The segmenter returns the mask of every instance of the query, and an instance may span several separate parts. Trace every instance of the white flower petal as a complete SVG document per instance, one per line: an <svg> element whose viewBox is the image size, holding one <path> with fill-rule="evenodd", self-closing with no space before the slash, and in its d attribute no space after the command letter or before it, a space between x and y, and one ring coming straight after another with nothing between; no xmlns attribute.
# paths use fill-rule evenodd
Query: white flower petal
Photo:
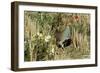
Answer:
<svg viewBox="0 0 100 73"><path fill-rule="evenodd" d="M44 36L42 34L42 33L37 32L37 35L40 37Z"/></svg>
<svg viewBox="0 0 100 73"><path fill-rule="evenodd" d="M49 40L47 39L45 39L45 42L49 42Z"/></svg>
<svg viewBox="0 0 100 73"><path fill-rule="evenodd" d="M37 35L39 35L39 32L37 32Z"/></svg>
<svg viewBox="0 0 100 73"><path fill-rule="evenodd" d="M51 52L54 53L54 48L52 48Z"/></svg>

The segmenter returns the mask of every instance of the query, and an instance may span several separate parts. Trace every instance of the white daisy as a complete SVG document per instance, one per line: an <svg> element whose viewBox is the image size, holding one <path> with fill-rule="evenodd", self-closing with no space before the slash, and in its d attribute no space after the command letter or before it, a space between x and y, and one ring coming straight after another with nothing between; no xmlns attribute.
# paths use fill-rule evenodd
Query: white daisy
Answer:
<svg viewBox="0 0 100 73"><path fill-rule="evenodd" d="M37 35L40 37L42 37L43 36L41 32L40 34L38 31Z"/></svg>
<svg viewBox="0 0 100 73"><path fill-rule="evenodd" d="M49 35L45 37L45 42L49 42L49 41L51 37L50 35Z"/></svg>

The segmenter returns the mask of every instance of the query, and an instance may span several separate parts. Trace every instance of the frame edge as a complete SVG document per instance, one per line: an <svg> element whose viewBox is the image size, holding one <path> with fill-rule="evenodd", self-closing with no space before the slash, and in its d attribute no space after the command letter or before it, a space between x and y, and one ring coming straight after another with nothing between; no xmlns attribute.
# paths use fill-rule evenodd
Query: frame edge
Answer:
<svg viewBox="0 0 100 73"><path fill-rule="evenodd" d="M18 40L17 42L18 38L18 10L17 12L18 8L17 2L11 2L11 70L13 71L17 71L18 69L18 48L17 50L18 46ZM16 27L17 27L17 28L16 29ZM15 57L16 57L16 58L15 59Z"/></svg>

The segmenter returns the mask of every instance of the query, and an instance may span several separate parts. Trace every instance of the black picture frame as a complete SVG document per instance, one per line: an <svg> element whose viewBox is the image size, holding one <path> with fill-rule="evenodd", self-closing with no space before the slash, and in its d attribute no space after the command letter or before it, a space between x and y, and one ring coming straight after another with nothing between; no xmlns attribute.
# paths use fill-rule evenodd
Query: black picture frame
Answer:
<svg viewBox="0 0 100 73"><path fill-rule="evenodd" d="M28 2L22 2L14 1L16 2L12 2L11 5L11 70L16 71L21 71L36 70L41 70L54 69L69 68L73 68L88 67L92 67L97 66L97 6L90 6L80 5L76 5L62 4L56 4L46 3L42 3ZM19 54L18 45L19 47L18 42L19 42L18 38L19 40L18 34L19 36L18 28L19 30L19 19L18 21L19 15L18 16L19 12L18 14L19 9L19 5L23 5L26 6L24 5L33 6L31 5L40 6L45 6L54 7L58 7L67 8L65 7L72 8L78 8L87 9L91 9L95 10L95 28L94 26L95 30L95 63L94 64L90 64L76 65L69 65L57 66L43 67L38 67L30 68L32 67L28 68L19 68L19 60L18 62L19 58L18 52Z"/></svg>

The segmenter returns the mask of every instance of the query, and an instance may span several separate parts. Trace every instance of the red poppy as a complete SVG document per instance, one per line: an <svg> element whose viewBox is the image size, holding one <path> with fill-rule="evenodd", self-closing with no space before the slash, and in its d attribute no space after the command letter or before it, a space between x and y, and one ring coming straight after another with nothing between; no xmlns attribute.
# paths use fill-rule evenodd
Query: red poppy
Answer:
<svg viewBox="0 0 100 73"><path fill-rule="evenodd" d="M73 17L75 20L79 20L79 15L78 17L77 15Z"/></svg>
<svg viewBox="0 0 100 73"><path fill-rule="evenodd" d="M75 19L79 19L79 16L75 16Z"/></svg>

